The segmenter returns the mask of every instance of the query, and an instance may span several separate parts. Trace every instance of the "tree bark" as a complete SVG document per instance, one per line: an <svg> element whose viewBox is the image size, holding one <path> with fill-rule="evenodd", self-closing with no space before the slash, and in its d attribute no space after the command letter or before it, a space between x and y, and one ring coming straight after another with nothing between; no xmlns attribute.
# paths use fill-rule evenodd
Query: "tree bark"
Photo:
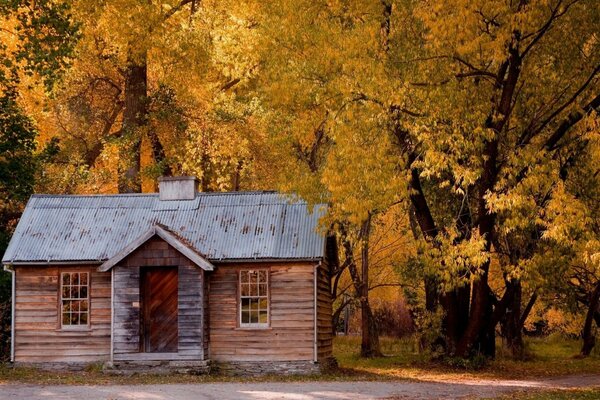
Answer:
<svg viewBox="0 0 600 400"><path fill-rule="evenodd" d="M595 345L596 338L593 332L593 327L594 317L598 310L598 307L600 303L600 282L598 282L595 288L590 297L589 306L586 317L582 333L583 343L582 348L580 352L581 356L585 357L589 356L591 352Z"/></svg>
<svg viewBox="0 0 600 400"><path fill-rule="evenodd" d="M147 67L146 54L135 57L130 54L126 71L124 95L125 93L125 98L122 129L122 135L125 145L121 150L121 162L119 165L118 187L119 193L137 193L141 192L140 168L141 162L141 129L147 124L148 110L147 81Z"/></svg>
<svg viewBox="0 0 600 400"><path fill-rule="evenodd" d="M361 319L362 336L361 347L361 355L364 357L377 357L381 356L378 328L376 323L370 306L369 299L369 241L371 225L371 215L369 215L361 228L360 236L362 240L361 245L361 259L362 281L360 289Z"/></svg>
<svg viewBox="0 0 600 400"><path fill-rule="evenodd" d="M478 227L479 233L485 240L485 250L489 252L495 233L496 215L488 211L486 198L489 192L493 192L498 174L498 151L500 136L510 115L513 97L520 74L522 61L517 49L511 46L508 59L500 68L497 78L497 87L501 89L500 96L487 119L485 125L495 132L495 137L486 142L483 153L483 170L479 185L478 200ZM482 351L484 355L494 357L495 345L491 343L492 330L486 322L486 315L493 308L490 303L491 293L488 283L488 276L490 259L481 266L480 276L474 281L470 310L469 322L457 347L457 355L461 357L468 357L473 350Z"/></svg>
<svg viewBox="0 0 600 400"><path fill-rule="evenodd" d="M368 275L369 261L368 254L369 246L368 237L370 233L371 221L371 215L363 222L359 235L359 240L361 240L361 273L359 273L353 253L352 245L348 239L345 227L341 226L342 244L344 250L348 267L356 294L359 300L361 308L361 357L376 357L381 356L379 337L379 333L374 318L369 301L369 294Z"/></svg>
<svg viewBox="0 0 600 400"><path fill-rule="evenodd" d="M412 191L410 198L416 219L425 239L431 241L435 240L438 234L438 230L435 223L425 196L423 190L420 180L419 171L415 168L411 168L411 177L409 182L409 186ZM435 312L439 303L438 298L437 282L434 277L429 276L425 273L424 281L426 301L426 311ZM411 154L408 161L412 164L416 156Z"/></svg>
<svg viewBox="0 0 600 400"><path fill-rule="evenodd" d="M524 346L522 334L522 328L523 326L521 322L522 317L521 313L522 293L522 285L520 279L511 279L506 281L507 290L511 290L512 294L505 315L504 334L506 342L506 345L511 352L514 358L518 359L522 359L524 354Z"/></svg>

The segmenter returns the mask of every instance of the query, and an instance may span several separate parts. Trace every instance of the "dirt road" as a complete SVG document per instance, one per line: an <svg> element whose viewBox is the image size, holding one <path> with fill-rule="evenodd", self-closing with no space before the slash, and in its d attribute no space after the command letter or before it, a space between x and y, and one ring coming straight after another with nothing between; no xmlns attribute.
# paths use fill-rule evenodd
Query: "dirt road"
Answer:
<svg viewBox="0 0 600 400"><path fill-rule="evenodd" d="M534 380L463 380L459 382L409 381L383 382L313 382L293 383L269 382L248 384L236 383L183 384L153 385L74 386L52 386L17 384L0 385L0 400L26 399L31 400L143 400L237 400L241 399L288 400L334 400L401 399L438 399L489 398L520 390L565 389L580 387L600 387L600 375L580 375L561 378L554 378Z"/></svg>

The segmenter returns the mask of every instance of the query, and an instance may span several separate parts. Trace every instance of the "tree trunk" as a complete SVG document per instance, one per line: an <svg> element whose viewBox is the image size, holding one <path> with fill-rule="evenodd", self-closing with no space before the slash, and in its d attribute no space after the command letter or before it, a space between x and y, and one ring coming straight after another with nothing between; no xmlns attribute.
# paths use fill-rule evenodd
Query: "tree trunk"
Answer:
<svg viewBox="0 0 600 400"><path fill-rule="evenodd" d="M125 145L121 150L121 162L119 165L118 187L119 193L136 193L141 192L140 165L141 149L141 128L147 124L148 110L147 81L147 70L146 53L138 57L134 57L130 54L126 71L125 86L125 98L122 129L122 135Z"/></svg>
<svg viewBox="0 0 600 400"><path fill-rule="evenodd" d="M345 225L340 223L340 233L342 237L342 246L344 250L346 258L345 262L348 266L353 285L361 306L361 327L362 331L361 352L361 356L366 357L372 357L381 356L379 339L379 335L372 311L370 305L368 296L369 292L368 276L369 260L368 256L371 221L370 213L368 217L363 223L359 235L359 240L361 240L361 259L362 263L361 274L359 273L354 256L352 245L348 239Z"/></svg>
<svg viewBox="0 0 600 400"><path fill-rule="evenodd" d="M420 180L419 171L415 168L411 168L411 178L409 184L412 191L410 198L416 219L425 239L431 242L437 238L438 231L422 188ZM438 296L437 283L435 278L431 276L425 275L424 279L426 307L427 311L433 312L437 309L438 303ZM417 156L411 155L409 162L415 161L411 159Z"/></svg>
<svg viewBox="0 0 600 400"><path fill-rule="evenodd" d="M382 355L380 350L379 335L376 323L370 306L369 299L369 240L371 225L371 216L369 215L367 219L363 224L361 228L360 236L362 240L361 245L361 260L362 280L360 288L361 320L362 337L361 348L361 355L364 357L377 357Z"/></svg>
<svg viewBox="0 0 600 400"><path fill-rule="evenodd" d="M505 316L504 333L507 348L510 350L514 358L519 359L523 359L524 346L522 334L521 314L522 288L521 281L517 279L506 280L507 289L508 291L509 286L512 293L509 304L507 308Z"/></svg>
<svg viewBox="0 0 600 400"><path fill-rule="evenodd" d="M593 348L594 348L596 339L593 330L594 315L597 313L600 300L600 282L598 282L595 288L590 297L589 306L586 317L582 333L583 341L583 345L581 351L581 356L585 357L589 356Z"/></svg>

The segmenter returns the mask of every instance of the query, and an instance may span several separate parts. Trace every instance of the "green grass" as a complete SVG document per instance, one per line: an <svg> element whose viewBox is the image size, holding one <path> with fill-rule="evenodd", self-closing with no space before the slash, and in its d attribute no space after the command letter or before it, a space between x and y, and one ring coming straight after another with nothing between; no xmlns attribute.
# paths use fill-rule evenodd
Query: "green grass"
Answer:
<svg viewBox="0 0 600 400"><path fill-rule="evenodd" d="M504 352L500 343L497 358L480 369L452 368L446 364L429 361L427 357L419 352L413 338L399 339L381 338L381 345L384 357L369 359L359 357L360 337L339 337L334 340L334 354L340 366L339 370L316 376L266 376L255 378L230 377L214 374L209 376L171 375L150 375L116 376L102 374L100 366L93 366L81 372L56 372L40 371L29 368L15 368L0 364L0 385L12 382L47 384L140 384L177 383L289 381L328 380L393 380L400 379L419 380L458 381L462 379L499 378L521 379L578 374L600 373L600 355L597 349L590 357L584 359L576 358L580 345L579 341L566 339L558 336L527 340L527 352L529 356L527 361L514 360ZM587 396L586 392L568 392L575 395Z"/></svg>
<svg viewBox="0 0 600 400"><path fill-rule="evenodd" d="M525 378L558 376L572 374L600 373L600 355L597 348L589 358L576 358L580 348L580 341L564 338L556 335L544 338L529 338L526 343L526 348L528 356L526 361L512 359L508 353L503 350L502 344L498 343L497 357L482 368L478 369L460 368L452 368L443 363L430 362L426 356L418 352L413 339L394 340L382 337L381 344L385 357L372 359L364 359L359 357L360 337L335 338L335 354L341 368L350 370L356 373L360 372L379 376L379 379L388 378L423 379L452 379L484 377L489 378Z"/></svg>

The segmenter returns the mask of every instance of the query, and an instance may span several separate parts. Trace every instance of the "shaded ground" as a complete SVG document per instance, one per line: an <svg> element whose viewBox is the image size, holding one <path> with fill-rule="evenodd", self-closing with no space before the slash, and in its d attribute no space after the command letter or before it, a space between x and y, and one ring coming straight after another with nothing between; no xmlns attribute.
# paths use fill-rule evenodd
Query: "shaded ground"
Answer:
<svg viewBox="0 0 600 400"><path fill-rule="evenodd" d="M523 380L485 379L464 379L458 382L428 380L416 382L401 381L367 382L306 382L300 383L286 382L235 383L178 384L156 385L115 385L91 386L8 384L0 385L0 400L26 399L31 400L51 400L55 399L74 400L142 400L236 400L240 399L289 400L339 400L344 399L355 400L378 399L438 399L491 398L518 391L547 390L600 387L600 375L576 375L567 377Z"/></svg>

